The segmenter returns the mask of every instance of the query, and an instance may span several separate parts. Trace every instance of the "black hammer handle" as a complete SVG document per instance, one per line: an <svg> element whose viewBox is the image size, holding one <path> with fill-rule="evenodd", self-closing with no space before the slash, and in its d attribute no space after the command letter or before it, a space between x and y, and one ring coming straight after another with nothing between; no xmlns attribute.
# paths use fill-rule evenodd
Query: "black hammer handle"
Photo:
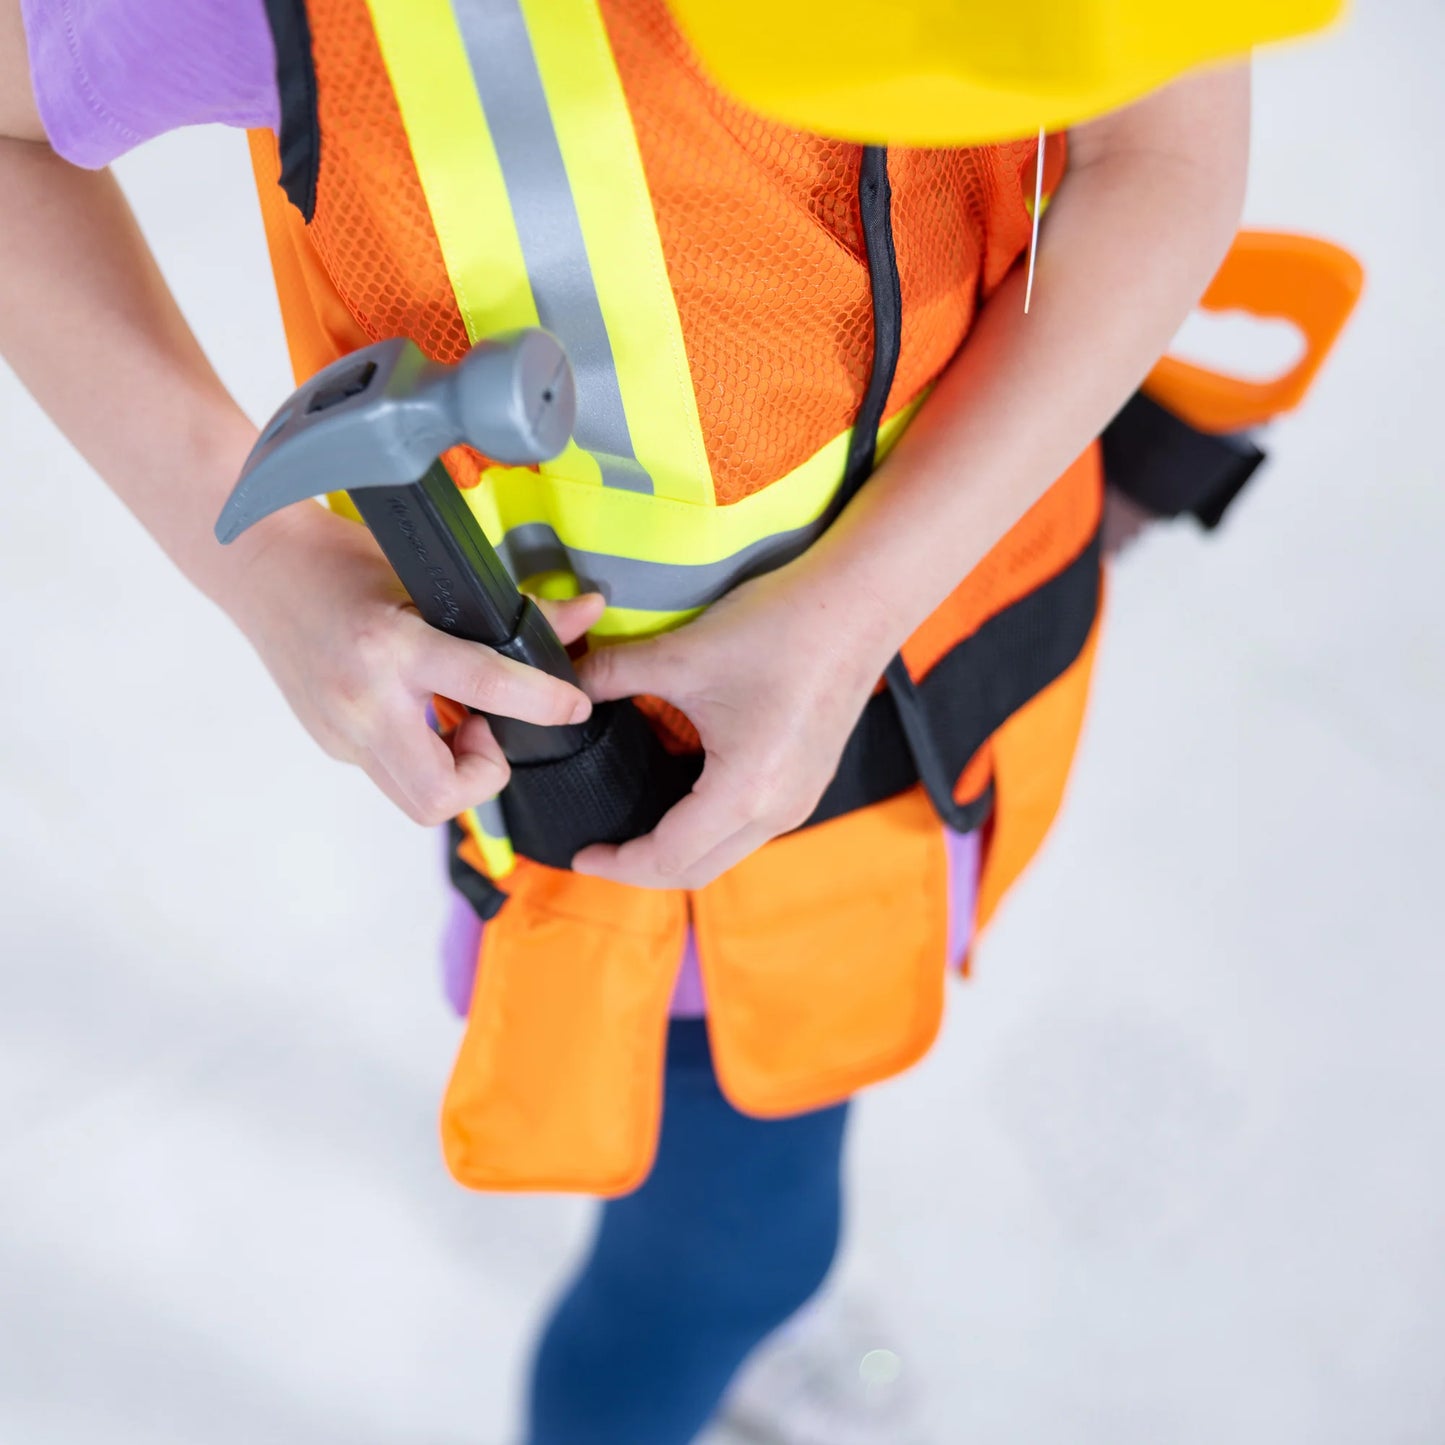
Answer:
<svg viewBox="0 0 1445 1445"><path fill-rule="evenodd" d="M516 586L449 475L437 461L417 483L403 486L359 488L348 494L426 622L449 634L491 647L507 656L574 684L578 681L570 659L544 615ZM587 745L588 724L544 727L507 717L488 715L492 730L509 762L523 765L571 757Z"/></svg>

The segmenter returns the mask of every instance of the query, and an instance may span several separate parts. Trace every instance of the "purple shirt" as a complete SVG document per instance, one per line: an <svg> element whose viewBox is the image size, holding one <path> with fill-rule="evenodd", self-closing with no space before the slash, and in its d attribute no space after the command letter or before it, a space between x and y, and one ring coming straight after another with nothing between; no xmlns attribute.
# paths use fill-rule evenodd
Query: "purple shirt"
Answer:
<svg viewBox="0 0 1445 1445"><path fill-rule="evenodd" d="M280 122L273 42L261 0L21 0L37 106L52 148L74 164L100 169L134 147L169 130L207 122L276 129ZM447 994L461 1013L469 1004L482 924L458 896L443 939L443 967ZM951 901L949 959L957 962L969 946L979 857L978 835L950 835ZM706 1010L694 941L689 931L672 1006L675 1016L699 1016Z"/></svg>
<svg viewBox="0 0 1445 1445"><path fill-rule="evenodd" d="M22 0L34 91L42 123L53 148L73 164L99 169L148 139L183 126L217 122L235 126L277 128L279 108L273 43L262 0Z"/></svg>

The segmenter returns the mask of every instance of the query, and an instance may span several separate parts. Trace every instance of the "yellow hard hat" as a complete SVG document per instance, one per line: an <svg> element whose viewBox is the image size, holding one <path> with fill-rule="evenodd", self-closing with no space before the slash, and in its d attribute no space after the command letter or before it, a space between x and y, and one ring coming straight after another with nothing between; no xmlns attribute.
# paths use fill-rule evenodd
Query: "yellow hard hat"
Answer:
<svg viewBox="0 0 1445 1445"><path fill-rule="evenodd" d="M1340 13L1344 0L1006 0L671 0L683 28L713 79L750 108L809 131L856 141L913 145L979 144L1059 129L1123 106L1200 64L1244 56L1253 46L1322 29Z"/></svg>

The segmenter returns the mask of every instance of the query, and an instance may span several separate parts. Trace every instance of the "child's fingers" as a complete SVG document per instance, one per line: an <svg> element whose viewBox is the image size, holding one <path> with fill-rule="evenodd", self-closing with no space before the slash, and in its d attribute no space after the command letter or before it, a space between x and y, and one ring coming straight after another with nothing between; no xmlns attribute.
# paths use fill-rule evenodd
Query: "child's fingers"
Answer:
<svg viewBox="0 0 1445 1445"><path fill-rule="evenodd" d="M584 593L573 599L558 601L539 598L535 600L564 645L569 645L579 640L597 623L606 607L606 600L599 592Z"/></svg>
<svg viewBox="0 0 1445 1445"><path fill-rule="evenodd" d="M413 820L425 826L437 825L494 795L506 784L508 767L488 732L484 743L478 728L465 726L459 737L464 739L456 752L418 715L399 707L387 717L371 746L372 757L393 782L396 792L383 788Z"/></svg>
<svg viewBox="0 0 1445 1445"><path fill-rule="evenodd" d="M582 722L590 713L591 703L579 688L534 668L504 657L484 645L465 641L426 626L425 633L415 637L404 680L425 696L435 692L482 712L515 718L545 726Z"/></svg>
<svg viewBox="0 0 1445 1445"><path fill-rule="evenodd" d="M510 778L510 766L494 736L486 718L478 714L471 714L461 722L450 741L460 793L466 800L463 807L472 807L498 794Z"/></svg>
<svg viewBox="0 0 1445 1445"><path fill-rule="evenodd" d="M650 834L618 846L597 845L580 851L571 863L575 870L634 886L657 888L703 886L771 839L800 825L814 809L823 786L805 782L800 769L775 762L776 773L756 764L744 767L721 760L717 754L709 754L695 789L668 812Z"/></svg>
<svg viewBox="0 0 1445 1445"><path fill-rule="evenodd" d="M480 755L503 767L507 766L505 757L496 741L486 718L478 713L469 713L461 721L449 739L454 757L459 761L463 756Z"/></svg>
<svg viewBox="0 0 1445 1445"><path fill-rule="evenodd" d="M402 676L408 687L450 698L477 710L462 721L447 744L416 715L409 699L399 701L385 713L371 738L369 776L413 820L426 826L439 823L498 794L505 785L511 770L481 712L515 717L546 726L583 721L592 705L578 687L495 653L493 649L452 637L422 624L408 640L411 651ZM584 635L606 605L600 594L589 594L565 602L544 604L544 609L564 644Z"/></svg>
<svg viewBox="0 0 1445 1445"><path fill-rule="evenodd" d="M640 887L678 887L697 863L753 822L744 799L717 785L718 768L709 760L693 792L671 808L651 833L618 846L597 845L581 850L572 861L573 870ZM712 767L714 778L707 777Z"/></svg>
<svg viewBox="0 0 1445 1445"><path fill-rule="evenodd" d="M708 853L693 863L675 886L690 888L702 888L742 861L776 836L776 832L767 826L754 824L740 830L724 840Z"/></svg>
<svg viewBox="0 0 1445 1445"><path fill-rule="evenodd" d="M572 864L576 870L632 886L650 888L702 888L776 836L775 830L766 825L754 823L745 825L724 837L713 847L687 863L676 854L668 855L663 848L641 849L628 852L632 845L590 848L579 854Z"/></svg>
<svg viewBox="0 0 1445 1445"><path fill-rule="evenodd" d="M671 634L650 639L613 644L593 649L580 661L578 668L581 681L589 696L597 703L648 694L675 701L682 684L680 650Z"/></svg>

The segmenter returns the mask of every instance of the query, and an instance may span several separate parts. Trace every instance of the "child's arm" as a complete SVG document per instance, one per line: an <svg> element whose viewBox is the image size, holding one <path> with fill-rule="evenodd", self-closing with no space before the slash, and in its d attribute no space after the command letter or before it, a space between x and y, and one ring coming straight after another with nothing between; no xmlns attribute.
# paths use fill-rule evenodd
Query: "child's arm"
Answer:
<svg viewBox="0 0 1445 1445"><path fill-rule="evenodd" d="M597 847L578 856L585 871L648 886L699 886L810 813L835 770L844 742L890 656L1111 419L1162 353L1224 256L1239 220L1247 165L1249 90L1247 70L1235 67L1192 77L1070 135L1070 166L1043 229L1031 315L1023 314L1024 277L1016 274L985 307L971 336L915 423L832 529L796 562L739 589L687 627L655 640L598 651L588 661L587 686L596 700L649 692L680 706L696 725L708 756L699 785L649 836L618 849Z"/></svg>
<svg viewBox="0 0 1445 1445"><path fill-rule="evenodd" d="M214 374L180 314L110 173L78 170L49 147L33 95L18 0L0 0L0 351L45 410L193 583L231 615L256 647L304 724L329 753L360 765L415 820L434 824L491 796L506 779L505 765L480 719L467 725L451 753L424 722L424 703L435 691L475 706L545 724L574 720L590 706L578 690L483 648L445 636L421 623L365 530L316 506L287 509L223 549L211 529L257 432ZM580 635L601 610L595 597L552 612L565 635ZM317 476L318 493L333 479Z"/></svg>

